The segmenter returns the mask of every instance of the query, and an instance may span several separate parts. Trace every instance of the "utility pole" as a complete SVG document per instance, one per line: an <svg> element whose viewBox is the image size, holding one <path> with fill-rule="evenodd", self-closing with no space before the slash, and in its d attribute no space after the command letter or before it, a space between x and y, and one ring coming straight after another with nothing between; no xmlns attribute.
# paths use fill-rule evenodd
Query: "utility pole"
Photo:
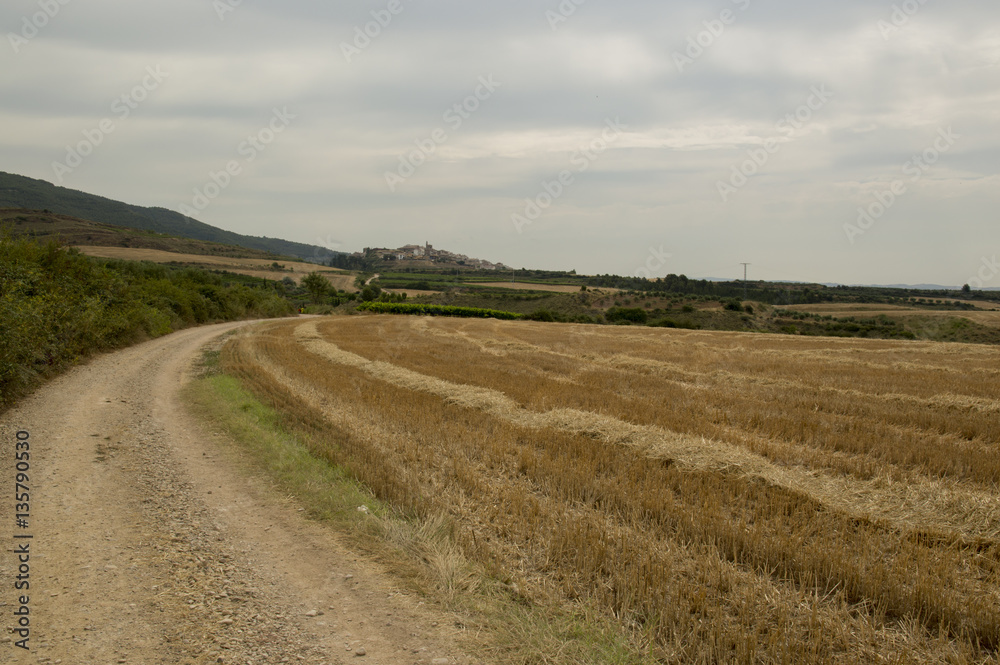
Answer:
<svg viewBox="0 0 1000 665"><path fill-rule="evenodd" d="M752 264L748 263L741 263L744 268L744 278L743 282L744 290L744 295L743 299L746 300L747 298L747 267Z"/></svg>

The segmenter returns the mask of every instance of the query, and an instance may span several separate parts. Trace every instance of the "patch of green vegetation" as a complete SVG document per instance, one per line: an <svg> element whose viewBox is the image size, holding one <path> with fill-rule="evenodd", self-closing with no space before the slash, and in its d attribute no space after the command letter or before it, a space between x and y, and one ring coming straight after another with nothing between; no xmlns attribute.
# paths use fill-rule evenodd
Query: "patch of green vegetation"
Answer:
<svg viewBox="0 0 1000 665"><path fill-rule="evenodd" d="M359 311L387 314L405 314L439 316L448 316L472 318L492 318L510 320L521 318L521 315L513 312L491 309L428 304L411 304L396 302L372 301L363 303L356 308Z"/></svg>
<svg viewBox="0 0 1000 665"><path fill-rule="evenodd" d="M204 375L186 388L186 397L203 418L241 444L241 455L233 457L250 461L255 469L261 470L297 496L308 508L312 517L331 522L342 528L354 528L367 517L356 509L363 504L372 514L385 515L392 510L372 495L345 470L313 455L304 434L291 431L285 426L285 418L277 411L261 403L234 378L218 371L218 352L208 352L204 360Z"/></svg>
<svg viewBox="0 0 1000 665"><path fill-rule="evenodd" d="M645 309L641 308L632 308L614 307L607 310L605 314L605 319L609 322L626 322L642 324L647 323L649 316Z"/></svg>
<svg viewBox="0 0 1000 665"><path fill-rule="evenodd" d="M853 316L839 317L803 312L774 309L772 318L763 322L765 328L772 331L793 334L844 337L865 337L885 339L922 339L936 341L990 344L1000 344L1000 329L976 323L964 317L914 316L902 310L899 316L881 315L867 318Z"/></svg>
<svg viewBox="0 0 1000 665"><path fill-rule="evenodd" d="M36 386L42 378L55 373L94 352L118 348L193 325L218 321L291 315L291 304L275 291L252 287L203 270L171 267L156 264L91 258L51 242L44 244L25 238L16 239L6 235L0 237L0 409Z"/></svg>
<svg viewBox="0 0 1000 665"><path fill-rule="evenodd" d="M1000 329L980 324L963 317L908 317L903 320L908 329L913 331L916 338L935 341L988 344L1000 344Z"/></svg>
<svg viewBox="0 0 1000 665"><path fill-rule="evenodd" d="M465 292L524 292L519 289L504 289L500 287L481 287L482 283L502 283L515 279L518 284L537 284L541 286L559 285L564 286L585 287L586 278L567 272L558 271L528 270L505 271L465 269L417 270L379 270L375 267L369 267L373 271L378 271L380 275L378 282L381 287L388 289L404 289L434 291L442 291L452 289L461 289ZM333 267L345 267L338 264Z"/></svg>
<svg viewBox="0 0 1000 665"><path fill-rule="evenodd" d="M975 309L974 305L964 302L968 300L995 301L998 295L987 291L949 289L921 290L890 287L867 287L827 286L822 284L757 282L697 280L683 275L670 274L664 277L651 279L610 275L601 275L584 278L587 286L593 288L612 288L661 296L676 294L692 296L705 296L724 302L730 299L743 299L778 306L824 303L874 303L931 309Z"/></svg>
<svg viewBox="0 0 1000 665"><path fill-rule="evenodd" d="M685 296L623 292L610 295L592 292L566 293L485 290L481 292L462 289L410 299L410 305L430 304L498 310L520 314L524 319L548 322L641 325L670 328L773 333L822 336L892 339L923 339L975 343L1000 344L1000 329L978 324L961 317L950 319L938 316L914 316L912 310L900 310L900 316L839 317L773 308L767 304L743 302L741 298L714 299L710 296ZM354 305L348 304L334 312L354 312Z"/></svg>

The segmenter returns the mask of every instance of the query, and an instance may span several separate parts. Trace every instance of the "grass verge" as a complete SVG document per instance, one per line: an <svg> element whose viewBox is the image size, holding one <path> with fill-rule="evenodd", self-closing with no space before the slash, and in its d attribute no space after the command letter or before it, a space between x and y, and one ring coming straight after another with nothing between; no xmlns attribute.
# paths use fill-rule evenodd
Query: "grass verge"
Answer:
<svg viewBox="0 0 1000 665"><path fill-rule="evenodd" d="M283 493L295 496L310 516L336 530L357 550L377 558L398 574L399 581L442 609L457 614L470 636L462 645L470 653L490 661L524 665L567 665L588 664L637 665L656 662L641 635L628 635L604 613L582 604L543 606L529 602L513 587L464 557L445 515L423 520L405 516L377 498L355 479L350 469L333 465L310 452L318 445L329 448L330 441L317 442L309 427L260 402L239 380L218 370L219 351L206 351L200 376L186 387L185 397L195 413L227 436L248 472L267 476Z"/></svg>

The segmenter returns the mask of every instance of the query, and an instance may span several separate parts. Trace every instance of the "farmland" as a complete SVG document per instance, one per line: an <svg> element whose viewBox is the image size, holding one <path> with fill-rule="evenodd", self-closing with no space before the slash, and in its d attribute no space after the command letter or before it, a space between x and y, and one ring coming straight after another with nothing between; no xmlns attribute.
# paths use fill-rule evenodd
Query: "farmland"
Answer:
<svg viewBox="0 0 1000 665"><path fill-rule="evenodd" d="M476 286L482 287L506 289L524 291L535 291L565 293L576 293L580 291L580 287L574 285L519 282L474 282ZM617 293L619 289L608 288L603 290L610 293Z"/></svg>
<svg viewBox="0 0 1000 665"><path fill-rule="evenodd" d="M212 256L197 254L187 254L143 248L92 246L78 246L77 249L88 256L189 266L209 270L218 270L265 279L278 280L288 276L298 283L308 273L318 271L336 288L356 292L353 275L337 269L320 267L314 264L297 261L276 261L270 259Z"/></svg>
<svg viewBox="0 0 1000 665"><path fill-rule="evenodd" d="M424 520L447 519L461 551L528 605L586 606L614 619L650 657L667 662L854 663L995 662L1000 632L1000 354L996 347L909 341L826 339L777 335L416 317L356 316L268 323L232 339L223 350L223 367L313 434L313 454L345 468L400 513Z"/></svg>

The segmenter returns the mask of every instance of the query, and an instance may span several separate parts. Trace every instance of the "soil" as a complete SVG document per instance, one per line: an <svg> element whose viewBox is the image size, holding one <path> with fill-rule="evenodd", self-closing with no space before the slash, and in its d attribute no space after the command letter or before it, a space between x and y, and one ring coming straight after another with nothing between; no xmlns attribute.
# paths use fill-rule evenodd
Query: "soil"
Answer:
<svg viewBox="0 0 1000 665"><path fill-rule="evenodd" d="M232 454L233 444L186 412L178 391L192 376L200 348L245 323L229 323L187 330L97 358L58 377L0 417L0 485L10 489L14 483L14 444L17 431L30 433L30 516L27 529L16 527L13 496L5 489L0 507L0 581L0 663L157 663L336 663L435 664L474 662L460 650L461 629L453 616L425 604L375 561L351 551L332 530L306 519L293 497L283 497L265 481L245 470ZM29 651L15 646L21 636L10 633L21 594L29 596ZM30 547L30 590L13 590L19 564L11 550L27 541Z"/></svg>

